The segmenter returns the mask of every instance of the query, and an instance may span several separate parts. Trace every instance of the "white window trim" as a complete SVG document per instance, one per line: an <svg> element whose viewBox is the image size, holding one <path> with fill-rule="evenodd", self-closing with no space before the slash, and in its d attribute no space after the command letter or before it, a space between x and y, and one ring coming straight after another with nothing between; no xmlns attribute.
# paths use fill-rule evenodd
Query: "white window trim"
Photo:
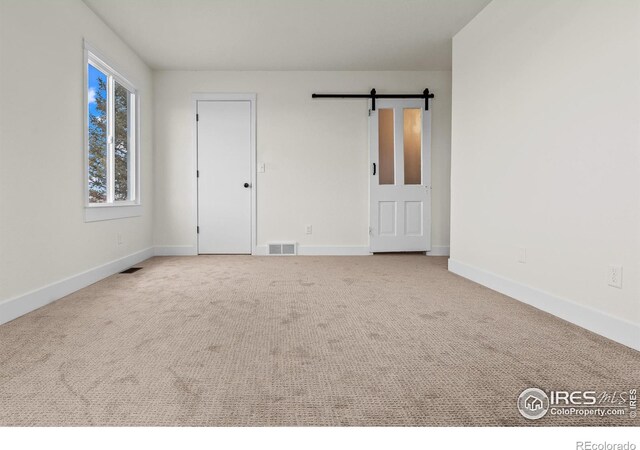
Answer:
<svg viewBox="0 0 640 450"><path fill-rule="evenodd" d="M83 86L84 111L83 120L83 125L84 184L84 215L85 222L99 221L141 216L142 212L140 174L140 156L141 152L140 137L140 98L138 89L118 70L110 63L110 59L105 57L85 40L84 45ZM112 78L132 93L134 98L134 112L131 116L132 123L129 128L135 129L133 144L133 157L129 162L134 165L131 170L133 174L133 184L128 187L134 194L134 201L120 201L116 203L105 203L101 204L89 202L89 189L88 178L89 162L88 139L88 65L90 61L97 68L113 76ZM112 114L111 108L108 106L108 115ZM112 116L107 119L113 121ZM113 165L113 158L110 163Z"/></svg>

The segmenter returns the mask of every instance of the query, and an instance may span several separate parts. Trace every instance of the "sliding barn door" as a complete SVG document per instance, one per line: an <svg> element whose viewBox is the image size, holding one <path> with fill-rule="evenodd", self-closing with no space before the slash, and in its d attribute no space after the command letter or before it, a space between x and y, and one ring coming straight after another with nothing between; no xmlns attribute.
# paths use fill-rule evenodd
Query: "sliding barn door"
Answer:
<svg viewBox="0 0 640 450"><path fill-rule="evenodd" d="M396 252L427 251L431 249L431 215L430 112L424 110L424 100L403 99L399 100L376 100L376 110L370 112L370 252Z"/></svg>

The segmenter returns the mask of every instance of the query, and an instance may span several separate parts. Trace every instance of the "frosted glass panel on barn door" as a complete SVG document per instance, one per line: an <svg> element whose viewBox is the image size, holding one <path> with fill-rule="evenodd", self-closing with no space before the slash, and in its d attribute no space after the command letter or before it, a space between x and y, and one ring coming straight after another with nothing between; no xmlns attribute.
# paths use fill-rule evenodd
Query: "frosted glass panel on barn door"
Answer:
<svg viewBox="0 0 640 450"><path fill-rule="evenodd" d="M397 100L377 100L377 110L371 112L370 119L370 157L371 161L370 182L370 251L375 252L397 252L428 251L431 247L431 213L430 156L430 112L424 109L424 100L416 99L399 99Z"/></svg>
<svg viewBox="0 0 640 450"><path fill-rule="evenodd" d="M381 184L390 185L394 184L395 168L394 135L394 110L389 108L379 110L378 129L379 143L378 148L379 182Z"/></svg>
<svg viewBox="0 0 640 450"><path fill-rule="evenodd" d="M403 112L403 128L404 172L404 184L411 185L420 184L422 180L422 169L421 165L422 161L422 117L420 108L406 108Z"/></svg>

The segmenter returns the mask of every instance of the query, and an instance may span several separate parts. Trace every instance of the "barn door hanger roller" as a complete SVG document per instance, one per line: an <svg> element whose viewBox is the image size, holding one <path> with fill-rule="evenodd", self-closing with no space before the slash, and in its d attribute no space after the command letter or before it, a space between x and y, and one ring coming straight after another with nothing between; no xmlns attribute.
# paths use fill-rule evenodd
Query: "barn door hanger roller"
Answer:
<svg viewBox="0 0 640 450"><path fill-rule="evenodd" d="M372 110L376 110L376 99L391 99L414 98L421 98L425 100L425 110L429 110L429 99L434 98L434 94L430 92L428 88L424 90L422 94L377 94L375 88L368 94L312 94L312 98L367 98L371 99L372 105Z"/></svg>

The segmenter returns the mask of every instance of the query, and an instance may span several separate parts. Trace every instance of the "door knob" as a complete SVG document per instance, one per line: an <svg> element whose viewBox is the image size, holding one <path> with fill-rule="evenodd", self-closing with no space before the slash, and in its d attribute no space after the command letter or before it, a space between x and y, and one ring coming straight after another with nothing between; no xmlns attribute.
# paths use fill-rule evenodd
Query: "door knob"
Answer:
<svg viewBox="0 0 640 450"><path fill-rule="evenodd" d="M250 186L250 184L245 182L244 185L245 188L249 188Z"/></svg>

